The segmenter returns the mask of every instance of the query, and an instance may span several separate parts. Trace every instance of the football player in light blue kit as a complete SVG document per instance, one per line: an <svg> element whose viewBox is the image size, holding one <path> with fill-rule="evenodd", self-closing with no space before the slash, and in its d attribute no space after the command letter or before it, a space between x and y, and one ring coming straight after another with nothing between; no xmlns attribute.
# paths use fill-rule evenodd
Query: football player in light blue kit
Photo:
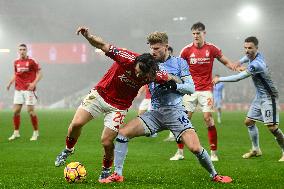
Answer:
<svg viewBox="0 0 284 189"><path fill-rule="evenodd" d="M279 119L279 113L277 108L278 100L278 91L273 82L271 78L271 74L269 69L265 62L264 57L258 51L258 41L256 37L249 37L245 39L244 46L246 56L239 60L239 64L248 63L247 69L239 74L225 77L214 78L213 83L224 82L235 82L246 78L251 76L254 84L256 88L256 95L251 105L245 121L245 124L248 128L249 135L252 142L252 148L249 152L244 154L242 157L246 159L248 158L261 156L262 154L259 144L259 135L257 127L255 125L255 121L260 121L267 125L271 133L274 135L277 142L282 150L282 156L279 160L280 162L284 162L284 138L283 133L279 127L278 129Z"/></svg>
<svg viewBox="0 0 284 189"><path fill-rule="evenodd" d="M153 56L157 60L162 63L159 64L160 70L163 70L170 74L174 75L175 79L162 84L154 83L149 83L149 88L152 95L151 102L152 106L152 110L149 111L132 120L119 130L119 134L116 141L115 150L115 156L114 160L115 164L115 172L109 177L105 179L105 183L118 182L123 182L122 170L123 168L123 163L127 153L129 139L140 136L150 136L151 134L159 132L163 130L170 130L174 135L177 141L182 140L192 153L194 153L200 163L210 174L213 181L218 182L228 183L232 181L231 177L218 175L207 152L200 144L199 139L190 121L187 116L185 109L182 105L182 98L184 94L191 94L195 92L195 87L189 71L188 65L184 59L178 57L170 56L168 50L168 37L166 33L162 32L154 32L149 35L147 39Z"/></svg>
<svg viewBox="0 0 284 189"><path fill-rule="evenodd" d="M220 123L221 123L221 112L223 96L224 83L220 82L215 85L214 84L213 92L214 106L217 110L217 122ZM220 77L220 75L216 74L215 77Z"/></svg>

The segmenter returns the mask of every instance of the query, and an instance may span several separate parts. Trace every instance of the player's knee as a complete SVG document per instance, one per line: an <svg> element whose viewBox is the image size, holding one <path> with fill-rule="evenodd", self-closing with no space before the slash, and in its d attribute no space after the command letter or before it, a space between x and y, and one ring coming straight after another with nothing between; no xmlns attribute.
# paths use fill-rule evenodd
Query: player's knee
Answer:
<svg viewBox="0 0 284 189"><path fill-rule="evenodd" d="M279 127L277 125L267 125L267 126L271 133L272 131L272 133Z"/></svg>
<svg viewBox="0 0 284 189"><path fill-rule="evenodd" d="M254 124L255 122L253 120L249 119L245 119L244 123L246 126L250 126Z"/></svg>
<svg viewBox="0 0 284 189"><path fill-rule="evenodd" d="M113 142L110 138L106 137L102 137L101 139L101 143L104 148L106 148L114 146Z"/></svg>
<svg viewBox="0 0 284 189"><path fill-rule="evenodd" d="M69 127L73 128L71 129L76 128L74 129L79 128L83 127L83 123L79 120L73 120Z"/></svg>

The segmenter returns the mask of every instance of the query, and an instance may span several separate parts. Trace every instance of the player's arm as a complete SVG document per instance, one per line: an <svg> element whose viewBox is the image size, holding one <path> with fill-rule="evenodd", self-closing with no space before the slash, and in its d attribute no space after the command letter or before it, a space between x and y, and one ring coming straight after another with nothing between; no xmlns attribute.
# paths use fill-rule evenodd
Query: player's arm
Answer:
<svg viewBox="0 0 284 189"><path fill-rule="evenodd" d="M36 73L36 77L34 81L31 83L29 83L28 90L34 90L37 84L42 78L42 74L41 70L38 70Z"/></svg>
<svg viewBox="0 0 284 189"><path fill-rule="evenodd" d="M7 90L9 90L11 86L15 81L15 76L14 74L6 87Z"/></svg>
<svg viewBox="0 0 284 189"><path fill-rule="evenodd" d="M213 80L214 85L215 84L219 82L236 82L251 76L251 75L252 74L247 71L243 71L238 74L225 77L218 77L220 78L215 77Z"/></svg>
<svg viewBox="0 0 284 189"><path fill-rule="evenodd" d="M88 28L83 26L84 27L79 27L76 32L78 36L81 32L82 36L83 36L88 40L91 45L97 48L102 50L102 51L106 53L107 52L108 52L110 48L110 44L106 43L102 38L91 34L90 33Z"/></svg>
<svg viewBox="0 0 284 189"><path fill-rule="evenodd" d="M181 93L186 94L193 94L195 91L195 86L191 75L187 75L189 76L184 76L180 79L182 79L182 83L177 83L176 86L177 84L177 89L175 89Z"/></svg>
<svg viewBox="0 0 284 189"><path fill-rule="evenodd" d="M240 67L240 65L236 63L233 63L230 59L223 55L219 58L217 58L220 62L228 68L234 71L238 71L238 70Z"/></svg>

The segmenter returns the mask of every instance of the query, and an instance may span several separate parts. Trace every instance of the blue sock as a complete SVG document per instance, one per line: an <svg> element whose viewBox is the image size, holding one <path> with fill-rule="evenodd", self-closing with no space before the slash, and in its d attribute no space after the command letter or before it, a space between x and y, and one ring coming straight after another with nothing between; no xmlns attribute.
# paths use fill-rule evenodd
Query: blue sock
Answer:
<svg viewBox="0 0 284 189"><path fill-rule="evenodd" d="M121 135L118 135L116 139L116 141L114 153L114 161L115 171L118 175L122 175L124 161L126 158L126 157L128 150L128 143L129 139L128 138Z"/></svg>
<svg viewBox="0 0 284 189"><path fill-rule="evenodd" d="M213 177L218 174L217 173L212 162L208 153L203 147L202 149L199 153L195 154L195 155L199 161L202 166L203 167L209 172L211 177L213 178Z"/></svg>
<svg viewBox="0 0 284 189"><path fill-rule="evenodd" d="M248 126L248 130L252 144L253 150L258 150L260 149L259 144L259 135L258 128L254 125L250 125L252 126Z"/></svg>

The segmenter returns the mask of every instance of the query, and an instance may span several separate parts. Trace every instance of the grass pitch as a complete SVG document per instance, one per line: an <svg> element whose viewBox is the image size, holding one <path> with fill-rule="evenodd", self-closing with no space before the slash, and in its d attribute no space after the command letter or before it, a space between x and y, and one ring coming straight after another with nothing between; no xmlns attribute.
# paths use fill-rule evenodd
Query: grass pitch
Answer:
<svg viewBox="0 0 284 189"><path fill-rule="evenodd" d="M12 112L8 111L4 111L0 112L0 188L72 188L119 188L123 189L132 188L170 188L168 189L196 188L284 188L284 163L279 163L278 160L281 156L281 152L274 138L263 124L258 124L260 135L260 143L263 154L261 157L247 160L242 159L241 155L251 147L246 127L242 124L246 114L243 112L223 112L222 124L217 124L219 148L219 162L214 163L217 170L220 174L230 175L234 180L231 184L212 183L206 171L202 169L195 157L187 149L185 153L185 160L179 161L170 161L169 159L176 151L176 147L175 142L162 142L168 135L168 131L162 131L156 138L138 137L129 142L129 151L124 170L125 182L121 183L115 183L108 185L101 185L97 180L100 174L103 150L100 144L100 136L102 129L102 117L86 125L76 146L76 152L67 161L80 161L86 168L88 173L86 182L79 184L68 184L63 177L63 167L57 168L53 165L56 155L65 147L65 138L67 131L67 127L73 116L74 110L44 110L38 111L40 124L40 139L34 142L28 141L32 134L32 127L27 113L22 113L22 121L20 131L21 137L14 141L10 142L6 139L12 134ZM196 129L204 147L208 150L207 132L200 113L193 114L192 122ZM136 117L136 112L130 111L126 120ZM283 123L284 112L280 114L280 123ZM280 125L283 131L284 128Z"/></svg>

